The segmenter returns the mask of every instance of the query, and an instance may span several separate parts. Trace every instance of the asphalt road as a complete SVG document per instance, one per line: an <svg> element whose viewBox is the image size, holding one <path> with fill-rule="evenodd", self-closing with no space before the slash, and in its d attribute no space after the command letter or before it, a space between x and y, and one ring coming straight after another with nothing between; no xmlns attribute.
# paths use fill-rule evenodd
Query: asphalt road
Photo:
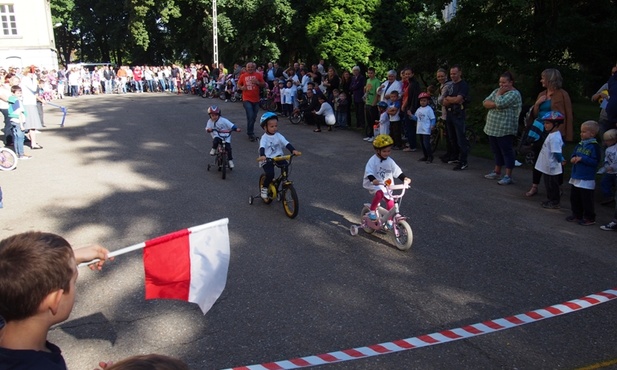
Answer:
<svg viewBox="0 0 617 370"><path fill-rule="evenodd" d="M586 227L564 222L570 210L567 185L560 210L545 210L539 206L545 192L531 199L523 196L531 181L531 170L517 168L514 173L515 185L501 186L482 177L493 168L490 160L471 157L469 169L458 173L440 162L429 165L417 161L421 153L394 152L393 157L414 181L402 204L402 213L410 217L415 243L407 253L395 249L386 235L350 235L349 226L356 223L363 203L371 199L361 185L364 165L373 152L357 131L313 133L311 127L280 122L280 130L304 155L294 161L291 173L301 201L297 219L287 219L280 203L248 205L248 197L258 193L257 143L248 142L245 132L234 133L233 144L236 167L224 181L216 171L206 171L211 140L204 132L207 104L220 104L225 115L245 130L244 111L241 104L166 94L132 94L121 96L93 96L61 101L69 110L64 129L59 127L60 109L46 106L47 129L39 136L44 149L32 151L34 159L21 163L15 171L0 173L4 199L0 237L29 230L45 230L63 235L76 247L99 241L112 251L180 229L228 217L231 242L231 260L226 290L205 317L195 304L166 300L145 301L141 252L120 256L101 272L80 271L77 299L71 318L50 330L49 339L61 347L70 369L92 369L101 360L116 360L136 354L159 353L181 358L195 369L215 369L283 360L408 338L535 310L617 286L617 233L601 231L599 225L610 221L614 210L597 205L598 225ZM598 364L608 367L617 360L617 302L612 301L588 309L495 333L434 346L325 366L334 369L571 369Z"/></svg>

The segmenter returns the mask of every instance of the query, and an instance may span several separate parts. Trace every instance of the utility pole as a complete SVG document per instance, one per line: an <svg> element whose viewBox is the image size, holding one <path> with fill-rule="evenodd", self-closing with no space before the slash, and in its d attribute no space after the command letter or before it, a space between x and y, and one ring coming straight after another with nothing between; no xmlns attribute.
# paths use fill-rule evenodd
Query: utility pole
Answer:
<svg viewBox="0 0 617 370"><path fill-rule="evenodd" d="M219 59L218 61L218 39L217 34L218 36L217 14L217 4L216 0L212 0L212 10L213 44L213 56L214 62L218 68Z"/></svg>

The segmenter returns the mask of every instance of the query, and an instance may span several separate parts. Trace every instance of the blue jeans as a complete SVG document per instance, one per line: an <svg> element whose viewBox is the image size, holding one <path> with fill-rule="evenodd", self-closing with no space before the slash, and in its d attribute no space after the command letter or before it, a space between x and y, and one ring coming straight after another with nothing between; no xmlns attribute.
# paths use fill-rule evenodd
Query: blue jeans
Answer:
<svg viewBox="0 0 617 370"><path fill-rule="evenodd" d="M617 174L612 173L612 174L608 173L604 173L602 177L601 182L601 188L602 196L605 198L612 198L613 196L613 189L617 182Z"/></svg>
<svg viewBox="0 0 617 370"><path fill-rule="evenodd" d="M250 137L254 137L254 127L257 117L259 109L259 102L255 102L255 103L247 101L243 101L243 106L245 110L246 114L247 124L247 135Z"/></svg>
<svg viewBox="0 0 617 370"><path fill-rule="evenodd" d="M404 129L404 133L407 139L409 147L412 149L416 149L417 147L416 131L417 125L417 121L412 120L405 112L403 120Z"/></svg>
<svg viewBox="0 0 617 370"><path fill-rule="evenodd" d="M469 151L469 145L466 138L465 133L465 118L464 114L455 114L452 112L448 112L446 120L450 122L455 131L456 135L456 143L458 147L459 155L459 161L462 163L467 163L467 159Z"/></svg>
<svg viewBox="0 0 617 370"><path fill-rule="evenodd" d="M24 155L24 142L25 136L24 132L20 129L19 124L13 124L12 127L13 140L15 152L16 153L18 157L20 157Z"/></svg>
<svg viewBox="0 0 617 370"><path fill-rule="evenodd" d="M105 94L111 94L113 90L112 80L105 80L104 84L105 88Z"/></svg>
<svg viewBox="0 0 617 370"><path fill-rule="evenodd" d="M143 84L141 80L137 81L136 79L135 82L135 86L136 92L143 92Z"/></svg>
<svg viewBox="0 0 617 370"><path fill-rule="evenodd" d="M337 127L347 127L347 122L346 120L347 116L347 112L342 112L339 110L338 109L335 113L336 123L337 121Z"/></svg>
<svg viewBox="0 0 617 370"><path fill-rule="evenodd" d="M496 166L500 167L504 166L508 169L513 169L515 165L515 156L513 143L514 135L505 135L507 136L500 137L488 136L491 150L494 156L495 164Z"/></svg>

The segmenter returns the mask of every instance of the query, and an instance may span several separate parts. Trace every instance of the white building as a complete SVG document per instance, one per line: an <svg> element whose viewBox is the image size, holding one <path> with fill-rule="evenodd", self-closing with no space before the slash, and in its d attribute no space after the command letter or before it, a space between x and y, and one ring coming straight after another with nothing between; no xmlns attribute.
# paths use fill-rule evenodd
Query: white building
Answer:
<svg viewBox="0 0 617 370"><path fill-rule="evenodd" d="M6 68L11 67L23 67L32 65L49 70L58 68L58 57L54 37L49 0L0 0L0 67Z"/></svg>

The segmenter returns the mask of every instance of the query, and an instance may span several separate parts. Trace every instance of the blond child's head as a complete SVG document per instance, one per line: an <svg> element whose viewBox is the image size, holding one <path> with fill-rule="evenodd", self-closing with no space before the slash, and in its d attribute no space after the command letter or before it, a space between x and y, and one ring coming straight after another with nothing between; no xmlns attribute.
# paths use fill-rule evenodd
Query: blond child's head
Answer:
<svg viewBox="0 0 617 370"><path fill-rule="evenodd" d="M611 146L617 143L617 129L610 129L603 134L603 142L604 142L606 146Z"/></svg>
<svg viewBox="0 0 617 370"><path fill-rule="evenodd" d="M581 124L581 139L584 140L590 139L595 137L597 134L599 130L599 126L598 122L591 120L587 121L586 121Z"/></svg>

